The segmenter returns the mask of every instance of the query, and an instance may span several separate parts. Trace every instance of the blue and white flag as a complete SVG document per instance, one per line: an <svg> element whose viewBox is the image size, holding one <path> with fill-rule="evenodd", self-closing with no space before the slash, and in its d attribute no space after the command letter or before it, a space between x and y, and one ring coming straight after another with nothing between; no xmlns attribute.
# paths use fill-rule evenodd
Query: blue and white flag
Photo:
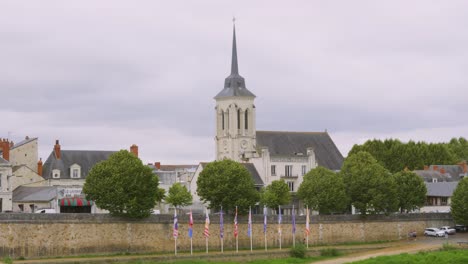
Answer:
<svg viewBox="0 0 468 264"><path fill-rule="evenodd" d="M224 228L223 217L223 213L222 208L221 206L220 217L220 238L223 238L224 236Z"/></svg>
<svg viewBox="0 0 468 264"><path fill-rule="evenodd" d="M252 221L251 208L249 207L248 225L248 237L251 237L252 235Z"/></svg>
<svg viewBox="0 0 468 264"><path fill-rule="evenodd" d="M263 232L266 233L267 229L267 210L266 206L264 206L264 210L263 211L264 215Z"/></svg>

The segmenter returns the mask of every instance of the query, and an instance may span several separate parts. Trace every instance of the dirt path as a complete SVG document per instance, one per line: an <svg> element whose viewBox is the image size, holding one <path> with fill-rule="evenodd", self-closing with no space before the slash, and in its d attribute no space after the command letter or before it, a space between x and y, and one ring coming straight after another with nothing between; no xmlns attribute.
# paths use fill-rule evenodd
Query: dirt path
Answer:
<svg viewBox="0 0 468 264"><path fill-rule="evenodd" d="M312 264L340 264L353 262L371 258L380 256L391 255L396 255L404 253L417 253L423 251L431 251L436 250L442 247L442 243L426 243L423 241L409 244L411 243L403 243L397 246L363 252L348 255L338 258L324 261L316 262Z"/></svg>

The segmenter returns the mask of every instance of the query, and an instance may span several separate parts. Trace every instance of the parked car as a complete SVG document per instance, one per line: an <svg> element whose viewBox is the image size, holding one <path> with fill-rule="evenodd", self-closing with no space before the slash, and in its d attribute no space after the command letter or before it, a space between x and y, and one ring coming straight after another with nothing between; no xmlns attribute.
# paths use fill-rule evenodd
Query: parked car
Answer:
<svg viewBox="0 0 468 264"><path fill-rule="evenodd" d="M444 232L447 234L452 235L456 233L456 230L454 228L447 226L443 226L438 229L445 231Z"/></svg>
<svg viewBox="0 0 468 264"><path fill-rule="evenodd" d="M440 230L437 228L426 228L424 232L424 235L427 236L444 237L445 235L445 231L441 230Z"/></svg>
<svg viewBox="0 0 468 264"><path fill-rule="evenodd" d="M456 224L454 228L455 228L456 232L467 232L468 230L467 226L463 225Z"/></svg>

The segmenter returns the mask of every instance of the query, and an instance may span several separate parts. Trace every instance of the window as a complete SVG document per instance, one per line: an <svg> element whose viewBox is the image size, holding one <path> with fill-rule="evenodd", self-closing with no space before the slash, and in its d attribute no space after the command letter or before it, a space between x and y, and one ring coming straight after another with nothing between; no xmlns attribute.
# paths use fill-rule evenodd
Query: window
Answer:
<svg viewBox="0 0 468 264"><path fill-rule="evenodd" d="M222 130L226 129L225 128L225 120L224 111L221 111L222 121Z"/></svg>
<svg viewBox="0 0 468 264"><path fill-rule="evenodd" d="M71 178L80 178L81 176L81 168L78 164L74 164L70 166L70 174Z"/></svg>
<svg viewBox="0 0 468 264"><path fill-rule="evenodd" d="M438 181L438 179L437 178L433 178L432 181L433 183L437 183Z"/></svg>
<svg viewBox="0 0 468 264"><path fill-rule="evenodd" d="M244 119L245 123L245 130L249 129L248 128L248 109L246 109L245 114L245 121Z"/></svg>
<svg viewBox="0 0 468 264"><path fill-rule="evenodd" d="M290 192L294 192L294 182L290 181L291 182L287 182Z"/></svg>
<svg viewBox="0 0 468 264"><path fill-rule="evenodd" d="M241 124L240 117L241 116L240 109L238 109L237 112L237 128L240 129L241 128Z"/></svg>
<svg viewBox="0 0 468 264"><path fill-rule="evenodd" d="M55 178L60 178L60 170L56 169L55 168L52 172L52 177Z"/></svg>
<svg viewBox="0 0 468 264"><path fill-rule="evenodd" d="M286 165L285 168L285 176L287 177L291 177L292 175L292 165Z"/></svg>
<svg viewBox="0 0 468 264"><path fill-rule="evenodd" d="M441 205L444 206L448 205L448 198L446 197L441 197Z"/></svg>
<svg viewBox="0 0 468 264"><path fill-rule="evenodd" d="M276 165L271 165L271 174L272 176L276 176Z"/></svg>
<svg viewBox="0 0 468 264"><path fill-rule="evenodd" d="M21 212L25 211L24 210L24 205L23 204L19 204L18 206Z"/></svg>
<svg viewBox="0 0 468 264"><path fill-rule="evenodd" d="M0 189L2 185L2 174L0 174Z"/></svg>
<svg viewBox="0 0 468 264"><path fill-rule="evenodd" d="M307 169L306 165L302 165L302 169L301 167L302 171L302 176L306 174L307 173Z"/></svg>

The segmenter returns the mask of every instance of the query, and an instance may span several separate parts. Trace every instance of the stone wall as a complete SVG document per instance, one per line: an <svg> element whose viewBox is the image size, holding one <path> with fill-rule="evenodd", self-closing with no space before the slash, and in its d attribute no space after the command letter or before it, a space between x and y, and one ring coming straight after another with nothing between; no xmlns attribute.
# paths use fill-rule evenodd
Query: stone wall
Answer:
<svg viewBox="0 0 468 264"><path fill-rule="evenodd" d="M173 219L171 215L153 215L147 219L135 221L119 218L115 218L105 214L0 214L0 255L16 257L23 256L28 258L32 257L132 252L172 252L174 248L174 239L172 235L172 229ZM453 220L449 214L408 214L410 215L370 216L364 219L357 215L325 216L311 216L311 233L309 238L310 244L323 243L356 242L388 240L395 240L405 238L407 233L413 230L422 235L425 228L430 226L453 225ZM203 233L205 220L203 215L194 215L193 248L201 251L205 251L205 240ZM190 251L190 241L188 237L188 215L179 215L178 251ZM220 251L219 224L219 215L211 215L210 236L208 240L210 251ZM253 217L253 247L264 248L263 217L259 215ZM224 220L224 250L235 249L235 239L233 235L233 218L225 215ZM276 216L269 216L267 230L268 247L279 247L279 240L277 220ZM239 227L239 248L250 248L250 242L247 232L247 216L238 217ZM282 245L285 249L292 244L292 228L290 216L283 216L282 233ZM304 240L305 216L298 216L296 220L296 243Z"/></svg>

